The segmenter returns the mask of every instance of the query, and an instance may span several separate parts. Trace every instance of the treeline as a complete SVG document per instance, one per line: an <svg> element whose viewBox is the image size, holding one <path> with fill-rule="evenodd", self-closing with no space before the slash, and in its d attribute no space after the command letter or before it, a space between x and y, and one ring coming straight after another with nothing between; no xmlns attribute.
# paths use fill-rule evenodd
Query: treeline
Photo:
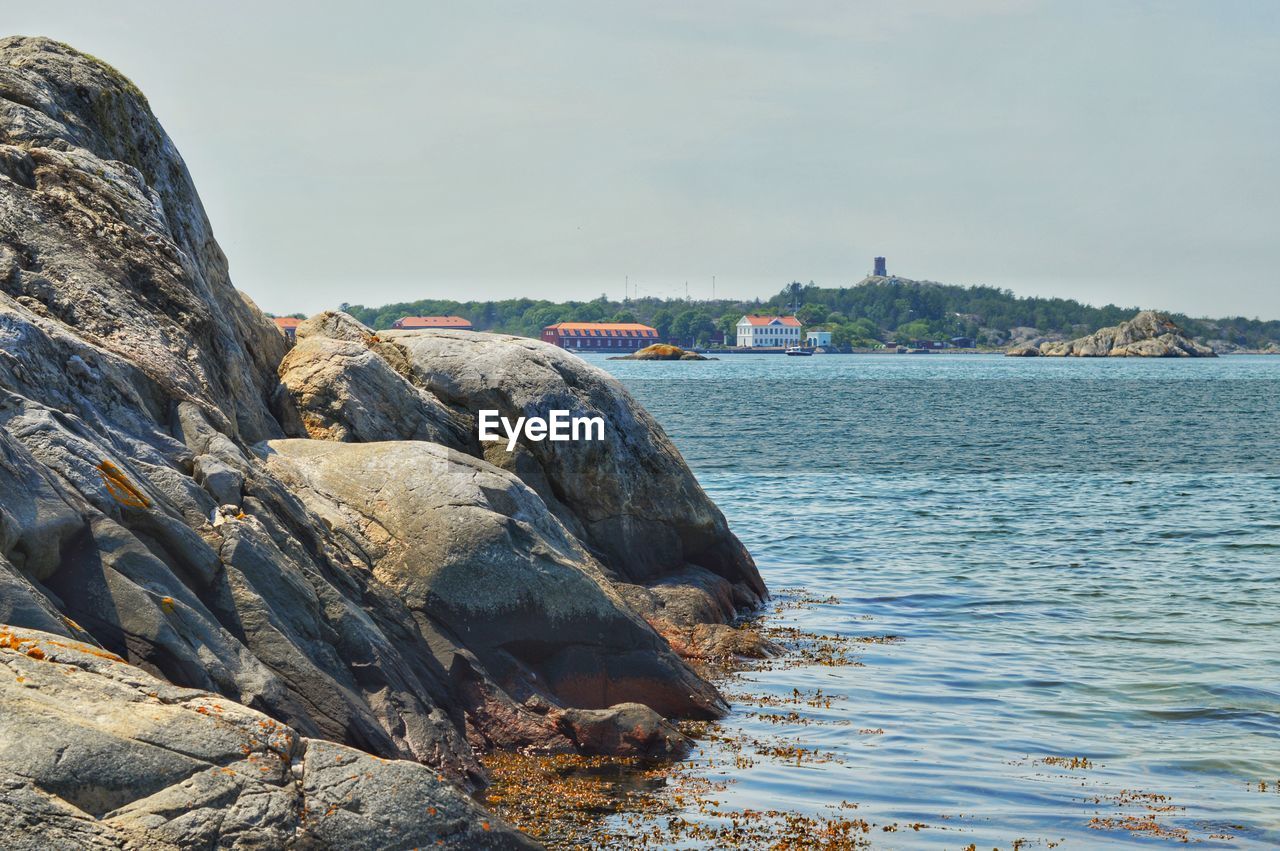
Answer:
<svg viewBox="0 0 1280 851"><path fill-rule="evenodd" d="M670 339L706 343L718 332L733 336L733 327L743 314L770 309L758 299L750 302L729 300L691 301L676 299L643 298L618 301L603 297L590 301L556 302L523 298L497 301L466 301L429 299L370 308L359 305L343 305L342 309L376 330L390 328L393 322L405 316L456 315L468 319L476 329L538 338L546 326L562 322L638 322L656 328L663 339Z"/></svg>
<svg viewBox="0 0 1280 851"><path fill-rule="evenodd" d="M342 308L374 329L388 329L397 318L415 315L458 315L467 318L478 329L538 338L545 326L561 322L639 322L655 327L662 338L687 344L705 344L721 334L732 345L735 324L745 313L795 313L806 326L831 329L836 345L872 346L890 340L971 338L980 345L1001 346L1016 337L1028 337L1028 328L1045 335L1079 336L1130 319L1140 308L1110 304L1098 308L1070 299L1015 296L1011 291L987 286L959 286L892 278L869 278L854 286L832 288L794 282L769 299L748 301L725 299L702 301L653 298L556 302L523 298L498 301L465 301L430 299L371 307L344 304ZM1197 319L1174 313L1172 317L1197 339L1247 348L1263 348L1280 341L1280 321L1243 318Z"/></svg>

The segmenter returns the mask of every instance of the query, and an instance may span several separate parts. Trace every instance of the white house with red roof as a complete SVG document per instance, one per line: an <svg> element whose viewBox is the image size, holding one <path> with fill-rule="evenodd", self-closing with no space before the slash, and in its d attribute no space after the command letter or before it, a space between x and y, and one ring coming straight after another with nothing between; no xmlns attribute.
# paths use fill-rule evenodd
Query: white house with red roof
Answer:
<svg viewBox="0 0 1280 851"><path fill-rule="evenodd" d="M759 348L767 348L797 346L800 342L801 322L794 316L767 316L745 315L736 324L736 338L738 347Z"/></svg>

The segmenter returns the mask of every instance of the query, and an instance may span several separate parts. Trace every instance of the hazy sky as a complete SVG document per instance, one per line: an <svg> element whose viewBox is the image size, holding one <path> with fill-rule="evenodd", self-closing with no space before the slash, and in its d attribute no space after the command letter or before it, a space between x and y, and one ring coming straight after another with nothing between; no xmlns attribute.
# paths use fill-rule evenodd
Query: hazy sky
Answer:
<svg viewBox="0 0 1280 851"><path fill-rule="evenodd" d="M740 0L613 2L80 2L0 0L0 21L8 33L52 36L108 60L138 83L187 160L239 287L272 312L312 311L347 301L371 305L416 298L621 297L626 275L647 295L709 295L714 274L720 296L768 296L793 279L843 286L859 280L879 253L899 275L1207 314L1280 315L1280 2L957 0L861 3Z"/></svg>

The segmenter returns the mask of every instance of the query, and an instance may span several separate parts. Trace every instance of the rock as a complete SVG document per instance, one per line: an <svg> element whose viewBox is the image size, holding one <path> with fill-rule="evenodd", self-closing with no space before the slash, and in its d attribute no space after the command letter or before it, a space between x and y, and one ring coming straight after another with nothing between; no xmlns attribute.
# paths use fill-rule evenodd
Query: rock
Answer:
<svg viewBox="0 0 1280 851"><path fill-rule="evenodd" d="M41 630L40 658L24 649L4 665L59 665L22 673L37 690L12 692L17 679L0 677L0 828L10 840L42 821L42 840L54 846L159 848L193 837L196 844L271 847L276 835L302 846L346 847L416 841L485 848L507 841L505 829L467 807L436 834L414 832L428 801L446 801L485 785L475 748L579 749L551 713L641 701L660 713L708 716L724 711L723 701L622 598L613 585L680 581L652 592L665 608L715 613L758 600L765 592L753 564L660 430L616 384L539 345L438 342L439 367L422 344L381 339L339 313L312 317L294 350L248 298L237 292L181 158L135 87L106 64L46 39L0 39L0 532L0 616L15 628ZM474 431L475 407L495 398L507 412L566 397L607 415L615 445L595 454L520 445L507 473L484 462ZM378 782L380 759L412 760ZM599 512L569 492L578 487L601 501ZM279 739L275 745L245 740L254 729ZM320 809L302 825L297 814L309 799ZM679 583L709 598L682 602ZM311 428L327 441L301 441Z"/></svg>
<svg viewBox="0 0 1280 851"><path fill-rule="evenodd" d="M72 637L72 626L58 611L55 604L29 579L4 558L0 556L0 623L19 623L30 624L42 631Z"/></svg>
<svg viewBox="0 0 1280 851"><path fill-rule="evenodd" d="M194 479L220 504L239 505L241 500L244 477L240 472L212 455L198 455L194 460Z"/></svg>
<svg viewBox="0 0 1280 851"><path fill-rule="evenodd" d="M212 693L172 686L99 649L47 633L0 627L0 823L8 848L36 848L359 847L533 848L538 846L486 811L428 767L406 761L378 759L347 747L309 738L267 716Z"/></svg>
<svg viewBox="0 0 1280 851"><path fill-rule="evenodd" d="M15 440L6 432L0 430L0 555L37 581L49 578L59 567L63 547L84 528L85 524L79 512L63 495L58 484L21 443Z"/></svg>
<svg viewBox="0 0 1280 851"><path fill-rule="evenodd" d="M133 362L174 397L202 398L227 413L233 432L253 441L282 435L267 402L286 343L260 313L231 288L226 265L185 166L136 87L108 65L49 39L13 37L0 40L0 117L7 145L21 149L29 160L33 186L11 183L1 186L0 231L8 234L0 254L0 288L13 296L32 296L53 317L103 348Z"/></svg>
<svg viewBox="0 0 1280 851"><path fill-rule="evenodd" d="M692 745L691 740L647 706L635 703L623 703L605 709L593 710L571 709L555 711L551 714L558 725L586 752L616 754L626 756L670 758L685 755Z"/></svg>
<svg viewBox="0 0 1280 851"><path fill-rule="evenodd" d="M646 586L619 583L615 586L634 611L651 621L658 620L683 626L691 626L702 623L724 623L733 619L742 602L734 596L735 587L725 579L693 565L688 565L684 570L672 573Z"/></svg>
<svg viewBox="0 0 1280 851"><path fill-rule="evenodd" d="M303 321L295 330L295 336L298 341L313 337L320 337L334 340L352 342L368 347L377 342L377 335L370 329L346 313L331 310L319 313Z"/></svg>
<svg viewBox="0 0 1280 851"><path fill-rule="evenodd" d="M708 358L696 352L685 350L677 346L665 344L654 344L628 355L611 357L610 360L658 360L671 361L675 360L696 361L716 360L716 358Z"/></svg>
<svg viewBox="0 0 1280 851"><path fill-rule="evenodd" d="M316 439L361 442L407 439L429 441L459 448L478 445L468 431L468 418L447 408L434 396L415 387L364 343L315 335L300 339L280 364L280 378L291 394L309 435Z"/></svg>
<svg viewBox="0 0 1280 851"><path fill-rule="evenodd" d="M1028 343L1015 346L1006 350L1005 355L1009 357L1037 357L1042 354L1038 345Z"/></svg>
<svg viewBox="0 0 1280 851"><path fill-rule="evenodd" d="M712 663L722 669L732 669L739 659L762 659L781 655L784 649L766 638L758 629L724 624L697 624L689 626L660 621L653 621L655 627L668 641L674 650L684 658L696 662Z"/></svg>
<svg viewBox="0 0 1280 851"><path fill-rule="evenodd" d="M667 648L665 644L607 585L600 566L547 510L541 499L515 476L472 457L434 444L413 441L346 444L297 440L270 441L263 452L269 471L364 553L374 577L397 594L418 617L456 634L508 691L519 690L521 682L542 683L557 700L571 706L602 708L620 702L641 700L665 715L712 717L724 711L722 699Z"/></svg>
<svg viewBox="0 0 1280 851"><path fill-rule="evenodd" d="M1142 311L1130 320L1114 327L1104 328L1090 335L1067 342L1046 344L1041 347L1041 354L1053 357L1065 356L1086 357L1217 357L1213 350L1186 337L1181 328L1166 315L1153 311Z"/></svg>
<svg viewBox="0 0 1280 851"><path fill-rule="evenodd" d="M750 556L730 530L662 430L615 379L572 354L536 340L473 332L434 331L430 332L386 332L387 338L406 349L418 384L443 401L476 415L480 409L493 409L510 418L562 409L574 416L601 416L605 424L605 440L588 442L521 441L519 453L506 453L504 444L490 444L484 457L520 475L601 560L610 572L623 581L646 584L693 563L733 583L740 601L758 603L767 593Z"/></svg>

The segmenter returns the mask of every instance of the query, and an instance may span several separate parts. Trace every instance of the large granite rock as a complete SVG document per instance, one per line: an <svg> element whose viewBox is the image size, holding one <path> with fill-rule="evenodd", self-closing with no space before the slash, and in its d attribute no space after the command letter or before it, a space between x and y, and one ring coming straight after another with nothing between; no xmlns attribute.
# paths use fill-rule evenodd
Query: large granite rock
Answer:
<svg viewBox="0 0 1280 851"><path fill-rule="evenodd" d="M388 339L405 347L417 382L442 400L475 415L482 409L497 410L506 417L545 415L552 409L567 410L573 416L601 416L605 424L604 440L561 442L521 440L515 453L507 453L504 443L486 443L485 458L525 479L621 582L648 583L693 565L725 579L732 585L739 605L755 605L767 593L753 562L661 428L615 379L574 355L539 341L501 335L454 331L383 332Z"/></svg>
<svg viewBox="0 0 1280 851"><path fill-rule="evenodd" d="M293 396L309 436L321 440L364 442L404 439L421 440L462 448L476 442L468 433L468 418L444 406L436 397L414 386L366 343L312 335L299 340L280 365L281 380Z"/></svg>
<svg viewBox="0 0 1280 851"><path fill-rule="evenodd" d="M725 709L719 695L691 671L605 581L600 566L549 512L541 499L518 478L483 461L435 444L414 441L347 444L282 439L264 445L268 469L366 556L368 569L418 616L423 629L444 629L472 651L504 690L519 697L544 691L568 705L596 709L639 700L666 715L712 717Z"/></svg>
<svg viewBox="0 0 1280 851"><path fill-rule="evenodd" d="M226 264L181 157L151 113L145 98L128 80L102 62L46 39L14 37L0 41L0 133L6 166L0 168L0 234L0 277L5 292L36 314L58 320L84 340L124 358L169 396L198 399L221 413L228 432L252 441L282 435L270 408L276 367L287 343L250 303L230 285ZM94 361L86 359L84 370L58 362L67 380L92 380Z"/></svg>
<svg viewBox="0 0 1280 851"><path fill-rule="evenodd" d="M0 821L6 849L109 848L156 849L196 848L533 848L537 845L488 813L432 769L414 762L379 759L348 747L306 737L266 715L209 692L175 687L100 649L46 633L0 626Z"/></svg>
<svg viewBox="0 0 1280 851"><path fill-rule="evenodd" d="M1104 328L1090 335L1066 342L1041 344L1040 355L1055 357L1067 356L1082 357L1215 357L1216 353L1210 348L1188 338L1179 326L1164 314L1154 311L1142 311L1130 320L1114 327Z"/></svg>
<svg viewBox="0 0 1280 851"><path fill-rule="evenodd" d="M606 576L621 588L661 585L668 595L683 593L712 622L723 623L760 602L766 591L753 562L658 425L610 375L557 348L524 338L469 332L372 332L344 314L324 313L307 321L299 330L301 341L281 365L281 376L313 437L343 441L432 440L472 453L514 473L535 491L571 534L601 562ZM487 408L511 419L565 409L573 416L599 416L605 424L604 440L560 442L521 439L510 452L502 442L478 443L478 414ZM444 417L435 411L448 411L451 425L464 415L466 434L425 433ZM655 627L665 630L670 620L640 609Z"/></svg>
<svg viewBox="0 0 1280 851"><path fill-rule="evenodd" d="M325 314L301 328L296 348L234 288L184 165L138 90L111 67L48 39L0 40L0 620L121 657L130 674L222 696L275 721L311 774L357 777L330 796L323 783L288 800L332 800L330 847L386 846L378 837L403 815L397 794L350 809L341 800L380 758L413 760L466 790L485 783L474 748L526 747L551 751L623 744L611 736L574 738L551 713L638 701L663 712L707 715L722 711L722 702L623 601L623 585L701 573L690 589L729 589L731 608L764 594L752 564L660 431L617 385L534 347L535 357L476 352L483 379L468 377L465 346L440 343L443 366L433 372L427 347L378 338L340 314ZM165 847L183 812L222 812L227 831L209 844L248 845L232 828L250 817L289 829L272 791L225 785L240 764L188 749L157 755L99 729L94 761L119 776L75 787L70 751L51 758L47 785L31 782L38 750L13 750L0 768L0 805L60 824L53 846ZM473 411L496 393L522 405L575 393L610 416L611 448L575 460L523 446L506 473L480 459ZM114 696L98 702L90 691L53 693L68 718L85 709L118 720ZM165 735L184 736L201 712L165 713ZM133 757L152 778L121 798ZM19 718L19 698L4 685L0 718ZM604 509L595 513L565 488L594 489ZM139 723L167 712L146 699L131 705ZM457 834L474 840L475 814L467 810ZM59 670L70 684L88 670L78 662ZM391 507L390 497L417 505L412 516ZM0 747L36 748L8 733ZM434 795L405 778L404 795ZM615 487L607 477L635 461Z"/></svg>

